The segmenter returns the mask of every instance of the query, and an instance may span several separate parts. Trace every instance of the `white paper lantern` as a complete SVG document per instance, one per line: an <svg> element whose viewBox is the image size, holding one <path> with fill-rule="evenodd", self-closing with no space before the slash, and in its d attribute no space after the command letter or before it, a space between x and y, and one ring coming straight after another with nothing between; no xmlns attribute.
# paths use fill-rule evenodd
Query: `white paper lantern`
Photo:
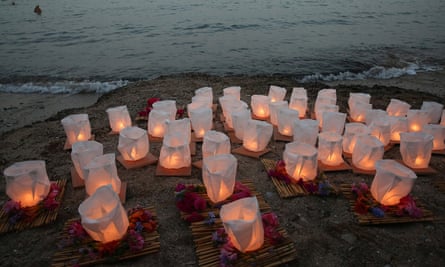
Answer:
<svg viewBox="0 0 445 267"><path fill-rule="evenodd" d="M190 119L191 115L191 111L194 110L202 108L211 108L211 106L209 107L208 103L205 101L199 101L201 100L196 101L197 100L192 98L192 103L187 104L187 114ZM195 101L193 101L194 99Z"/></svg>
<svg viewBox="0 0 445 267"><path fill-rule="evenodd" d="M334 89L323 89L319 91L318 91L316 99L314 106L314 109L315 113L318 113L321 106L328 105L336 105L337 98L336 97L336 90Z"/></svg>
<svg viewBox="0 0 445 267"><path fill-rule="evenodd" d="M390 122L387 120L375 119L369 126L370 132L371 130L371 135L375 136L376 137L382 142L384 146L388 145L391 139L391 129Z"/></svg>
<svg viewBox="0 0 445 267"><path fill-rule="evenodd" d="M306 114L307 110L307 103L308 101L307 92L305 88L295 87L292 92L289 103L289 108L292 109L297 110L299 113L300 118L304 118Z"/></svg>
<svg viewBox="0 0 445 267"><path fill-rule="evenodd" d="M442 111L444 106L441 104L436 102L430 101L425 101L422 103L421 110L425 110L429 112L429 119L428 123L434 124L438 124L440 120Z"/></svg>
<svg viewBox="0 0 445 267"><path fill-rule="evenodd" d="M248 106L244 101L237 100L236 96L232 95L226 95L224 96L219 98L219 100L223 113L225 120L229 119L231 118L228 118L230 110L234 107L238 107L239 108L241 106L246 108L247 110Z"/></svg>
<svg viewBox="0 0 445 267"><path fill-rule="evenodd" d="M317 161L318 153L316 148L308 144L295 142L292 142L285 145L285 149L283 153L283 159L285 163L286 172L292 177L292 179L298 182L299 179L303 179L305 181L309 181L315 179L317 175L318 159Z"/></svg>
<svg viewBox="0 0 445 267"><path fill-rule="evenodd" d="M233 129L232 113L237 112L248 109L248 105L245 102L241 101L232 101L234 102L229 102L229 103L225 105L225 122L226 122L228 127Z"/></svg>
<svg viewBox="0 0 445 267"><path fill-rule="evenodd" d="M263 121L255 120L249 120L244 132L243 141L243 147L248 150L255 152L259 152L264 150L268 144L272 136L273 132L273 126L269 123Z"/></svg>
<svg viewBox="0 0 445 267"><path fill-rule="evenodd" d="M319 130L319 122L316 120L308 119L304 119L302 120L296 120L294 121L293 132L293 140L294 142L298 142L305 143L310 145L315 146L317 141Z"/></svg>
<svg viewBox="0 0 445 267"><path fill-rule="evenodd" d="M201 100L206 99L208 106L209 107L211 108L213 104L213 89L210 87L202 87L200 88L195 90L195 96L199 98L201 97ZM192 102L194 102L193 99L192 97Z"/></svg>
<svg viewBox="0 0 445 267"><path fill-rule="evenodd" d="M164 136L163 142L160 153L159 162L160 166L169 169L179 169L185 167L189 167L191 164L191 160L190 143L185 135L180 132L174 133Z"/></svg>
<svg viewBox="0 0 445 267"><path fill-rule="evenodd" d="M122 156L124 160L129 161L135 161L139 160L143 158L148 154L149 150L149 143L148 136L146 131L138 127L127 127L122 130L119 135L118 150Z"/></svg>
<svg viewBox="0 0 445 267"><path fill-rule="evenodd" d="M235 135L238 139L243 140L244 132L248 122L251 118L251 114L249 109L241 109L243 110L236 111L231 113L232 117L232 122Z"/></svg>
<svg viewBox="0 0 445 267"><path fill-rule="evenodd" d="M184 137L185 143L186 141L188 145L191 141L191 123L189 118L182 118L184 119L176 120L168 120L166 123L166 133L164 136L166 135L177 134L183 135Z"/></svg>
<svg viewBox="0 0 445 267"><path fill-rule="evenodd" d="M428 124L424 126L423 131L424 132L429 134L433 136L434 137L433 142L433 150L441 150L445 149L445 126L441 125L433 124Z"/></svg>
<svg viewBox="0 0 445 267"><path fill-rule="evenodd" d="M270 113L269 107L270 99L268 96L262 95L252 95L251 98L251 108L253 113L256 117L264 119L269 117Z"/></svg>
<svg viewBox="0 0 445 267"><path fill-rule="evenodd" d="M389 117L385 110L377 109L370 109L372 110L367 110L365 120L366 125L370 126L374 120L378 120L387 121L389 120Z"/></svg>
<svg viewBox="0 0 445 267"><path fill-rule="evenodd" d="M342 147L343 145L343 151L347 153L352 154L358 138L361 135L370 135L371 132L369 128L365 125L361 123L347 123L345 126L345 131L344 133Z"/></svg>
<svg viewBox="0 0 445 267"><path fill-rule="evenodd" d="M121 182L118 176L115 160L115 154L109 153L94 158L90 162L84 169L84 177L86 193L90 196L93 195L96 190L102 186L110 184L115 192L119 195L121 188Z"/></svg>
<svg viewBox="0 0 445 267"><path fill-rule="evenodd" d="M336 166L340 165L344 162L342 156L342 135L332 132L323 132L319 134L318 145L318 159L324 164L330 166Z"/></svg>
<svg viewBox="0 0 445 267"><path fill-rule="evenodd" d="M371 95L370 94L362 93L350 93L349 95L348 102L348 106L350 111L354 110L357 106L367 105L370 104Z"/></svg>
<svg viewBox="0 0 445 267"><path fill-rule="evenodd" d="M429 120L430 120L429 115L429 111L427 110L416 110L410 109L407 114L408 126L409 132L418 132L422 131L424 125L428 124Z"/></svg>
<svg viewBox="0 0 445 267"><path fill-rule="evenodd" d="M207 194L210 200L215 203L218 203L225 200L233 194L235 183L237 168L237 159L233 155L229 154L219 154L221 155L209 156L203 159L203 163L202 174L204 184L206 188Z"/></svg>
<svg viewBox="0 0 445 267"><path fill-rule="evenodd" d="M148 119L148 132L151 136L161 138L163 137L166 131L166 121L170 119L170 114L164 111L152 109L149 114Z"/></svg>
<svg viewBox="0 0 445 267"><path fill-rule="evenodd" d="M319 123L319 127L322 127L323 123L323 113L326 112L337 112L339 111L339 107L338 105L324 104L322 105L318 105L318 107L315 112L316 118L317 119Z"/></svg>
<svg viewBox="0 0 445 267"><path fill-rule="evenodd" d="M361 105L357 105L350 109L349 114L352 120L356 122L366 122L366 116L369 110L372 110L372 104L359 104Z"/></svg>
<svg viewBox="0 0 445 267"><path fill-rule="evenodd" d="M388 159L389 160L380 160L376 162L376 173L370 189L372 195L376 201L386 206L397 205L400 201L400 199L408 195L411 191L415 181L417 178L416 174L411 170L396 161Z"/></svg>
<svg viewBox="0 0 445 267"><path fill-rule="evenodd" d="M241 87L237 86L232 86L223 89L223 95L226 96L231 95L235 97L235 99L240 100L240 95Z"/></svg>
<svg viewBox="0 0 445 267"><path fill-rule="evenodd" d="M317 98L322 97L327 97L332 99L335 100L334 105L336 101L336 89L330 88L325 88L320 90L317 93Z"/></svg>
<svg viewBox="0 0 445 267"><path fill-rule="evenodd" d="M272 85L269 88L268 97L270 98L270 102L274 102L283 101L285 97L286 93L286 89L285 88Z"/></svg>
<svg viewBox="0 0 445 267"><path fill-rule="evenodd" d="M344 130L344 126L346 121L346 115L345 113L337 112L323 112L322 119L322 132L333 132L342 135Z"/></svg>
<svg viewBox="0 0 445 267"><path fill-rule="evenodd" d="M261 215L256 197L246 197L222 206L220 212L220 216L226 232L229 236L230 240L234 247L243 253L259 249L263 245L264 239L264 232Z"/></svg>
<svg viewBox="0 0 445 267"><path fill-rule="evenodd" d="M369 135L361 135L357 137L357 141L352 154L352 161L355 166L360 169L371 171L375 170L375 165L376 161L383 159L384 150L384 146L382 142L377 138L373 136Z"/></svg>
<svg viewBox="0 0 445 267"><path fill-rule="evenodd" d="M191 126L194 131L195 137L200 138L202 138L207 131L211 130L213 122L213 113L211 109L207 107L203 108L201 108L190 111L190 116Z"/></svg>
<svg viewBox="0 0 445 267"><path fill-rule="evenodd" d="M285 136L293 136L294 121L299 119L299 115L298 111L285 107L278 110L278 129L279 133Z"/></svg>
<svg viewBox="0 0 445 267"><path fill-rule="evenodd" d="M154 111L155 110L163 111L169 114L169 119L171 120L175 120L177 111L176 102L175 100L162 100L160 101L154 102L152 106Z"/></svg>
<svg viewBox="0 0 445 267"><path fill-rule="evenodd" d="M390 102L387 107L386 110L389 116L404 117L406 116L408 111L411 107L411 105L403 101L396 99L391 99Z"/></svg>
<svg viewBox="0 0 445 267"><path fill-rule="evenodd" d="M229 154L231 149L231 146L229 137L223 133L211 130L206 132L203 139L202 152L202 157L204 158L221 154Z"/></svg>
<svg viewBox="0 0 445 267"><path fill-rule="evenodd" d="M110 126L113 132L119 133L121 130L127 127L131 126L132 122L128 111L127 106L119 106L117 107L109 108L105 111L107 112Z"/></svg>
<svg viewBox="0 0 445 267"><path fill-rule="evenodd" d="M110 185L106 185L97 189L94 194L89 197L81 203L78 209L81 219L81 223L83 227L92 239L103 243L107 243L112 241L119 240L127 233L129 222L127 214L123 207L117 194L115 193Z"/></svg>
<svg viewBox="0 0 445 267"><path fill-rule="evenodd" d="M37 205L42 200L47 197L50 189L50 182L46 170L45 161L39 160L33 160L31 161L24 161L15 163L4 170L4 174L6 181L6 193L14 202L20 202L21 207L29 207Z"/></svg>
<svg viewBox="0 0 445 267"><path fill-rule="evenodd" d="M73 145L75 142L82 141L86 141L91 139L91 128L89 119L87 114L73 114L75 115L70 115L66 117L61 120L65 133L67 137L67 141L69 145Z"/></svg>
<svg viewBox="0 0 445 267"><path fill-rule="evenodd" d="M278 113L279 109L288 107L288 102L286 101L275 101L277 102L273 102L269 103L270 121L274 126L278 125Z"/></svg>
<svg viewBox="0 0 445 267"><path fill-rule="evenodd" d="M400 151L402 158L403 162L408 166L412 168L428 168L429 162L430 162L433 145L433 141L434 137L432 135L422 132L412 132L408 133L401 133L400 147Z"/></svg>
<svg viewBox="0 0 445 267"><path fill-rule="evenodd" d="M440 125L444 125L445 127L445 110L443 110L442 113Z"/></svg>
<svg viewBox="0 0 445 267"><path fill-rule="evenodd" d="M77 173L81 179L84 179L84 169L95 157L103 155L103 146L101 143L94 141L83 141L81 142L77 142L73 145L71 153L71 157L72 161Z"/></svg>
<svg viewBox="0 0 445 267"><path fill-rule="evenodd" d="M408 121L406 117L397 117L389 116L389 120L391 131L391 141L400 141L400 133L404 132L408 132Z"/></svg>

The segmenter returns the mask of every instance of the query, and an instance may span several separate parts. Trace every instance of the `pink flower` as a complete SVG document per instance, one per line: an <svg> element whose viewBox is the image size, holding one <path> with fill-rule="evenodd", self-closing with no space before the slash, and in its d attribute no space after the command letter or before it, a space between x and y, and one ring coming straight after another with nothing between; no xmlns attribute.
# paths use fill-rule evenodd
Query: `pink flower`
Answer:
<svg viewBox="0 0 445 267"><path fill-rule="evenodd" d="M187 188L186 187L184 184L177 184L175 188L175 192L179 192Z"/></svg>
<svg viewBox="0 0 445 267"><path fill-rule="evenodd" d="M190 223L195 222L201 221L204 220L204 217L200 214L194 211L190 215L185 218L186 221Z"/></svg>
<svg viewBox="0 0 445 267"><path fill-rule="evenodd" d="M264 224L270 226L274 227L278 227L279 223L278 218L276 214L272 212L270 212L262 215L262 220Z"/></svg>
<svg viewBox="0 0 445 267"><path fill-rule="evenodd" d="M201 197L197 197L194 202L194 206L197 211L202 211L206 209L207 205L206 201L202 198Z"/></svg>
<svg viewBox="0 0 445 267"><path fill-rule="evenodd" d="M143 237L137 232L132 229L128 232L127 241L131 251L135 252L143 249L144 245L145 242Z"/></svg>

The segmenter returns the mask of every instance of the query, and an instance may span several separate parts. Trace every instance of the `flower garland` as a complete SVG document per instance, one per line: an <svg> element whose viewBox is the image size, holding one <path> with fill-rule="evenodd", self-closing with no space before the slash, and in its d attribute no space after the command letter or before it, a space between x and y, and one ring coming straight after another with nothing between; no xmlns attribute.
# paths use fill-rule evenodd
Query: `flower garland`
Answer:
<svg viewBox="0 0 445 267"><path fill-rule="evenodd" d="M151 111L153 108L153 104L161 100L160 98L156 98L155 97L147 99L147 102L146 107L138 112L138 116L148 119L148 116ZM183 117L185 112L184 109L178 109L176 114L178 118L182 118Z"/></svg>
<svg viewBox="0 0 445 267"><path fill-rule="evenodd" d="M41 214L48 211L52 211L59 207L60 203L56 199L60 191L60 189L56 182L51 182L49 191L48 195L39 202L36 206L28 207L22 207L20 202L17 202L13 200L10 200L5 203L3 207L5 213L8 217L9 224L15 224L23 221L26 222L31 222Z"/></svg>

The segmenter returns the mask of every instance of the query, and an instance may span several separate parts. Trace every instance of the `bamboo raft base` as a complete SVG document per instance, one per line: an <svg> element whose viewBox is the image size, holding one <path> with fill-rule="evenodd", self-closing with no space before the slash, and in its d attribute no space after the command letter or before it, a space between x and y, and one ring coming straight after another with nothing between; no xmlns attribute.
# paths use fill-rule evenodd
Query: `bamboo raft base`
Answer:
<svg viewBox="0 0 445 267"><path fill-rule="evenodd" d="M142 249L136 252L132 252L129 250L117 257L102 258L96 259L91 259L90 257L79 252L79 246L75 245L64 247L54 254L52 265L54 267L59 267L70 266L76 263L76 266L84 266L101 263L110 262L110 261L115 262L159 252L160 248L159 234L157 230L150 233L145 232L141 232L144 239L144 245ZM59 240L69 238L68 231L69 228L72 223L81 219L77 218L76 219L72 219L66 222L62 231L59 237ZM97 242L88 238L82 245L82 247L87 247ZM155 211L154 207L144 207L144 209L149 210L157 221L156 211Z"/></svg>
<svg viewBox="0 0 445 267"><path fill-rule="evenodd" d="M423 217L419 218L414 218L407 216L395 216L396 207L390 207L389 211L385 211L384 217L380 218L374 216L369 212L366 214L361 214L354 212L357 219L359 225L369 225L392 224L403 223L420 222L433 221L434 217L431 211L426 209L422 203L416 199L416 205L421 209L423 213ZM348 184L341 185L341 190L343 194L349 201L350 207L352 211L354 210L355 202L354 196L352 192L352 187Z"/></svg>
<svg viewBox="0 0 445 267"><path fill-rule="evenodd" d="M48 224L56 220L61 204L65 190L65 188L67 181L66 179L60 179L62 180L52 181L50 182L56 182L60 190L55 200L60 203L58 207L51 211L47 210L40 210L37 206L26 208L25 209L27 213L41 212L33 221L29 221L23 220L18 222L14 224L10 224L8 221L9 218L4 209L3 206L0 211L0 234L1 234L13 231L21 231L28 228L32 228L37 227Z"/></svg>

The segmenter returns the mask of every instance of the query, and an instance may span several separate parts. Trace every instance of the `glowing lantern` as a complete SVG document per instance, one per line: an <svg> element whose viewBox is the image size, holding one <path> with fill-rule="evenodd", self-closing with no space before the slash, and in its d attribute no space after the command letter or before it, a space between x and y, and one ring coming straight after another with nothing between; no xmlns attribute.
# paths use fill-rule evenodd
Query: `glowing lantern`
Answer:
<svg viewBox="0 0 445 267"><path fill-rule="evenodd" d="M123 129L130 126L132 124L130 116L126 106L117 106L119 107L108 108L106 111L108 115L110 127L111 128L113 132L118 133Z"/></svg>
<svg viewBox="0 0 445 267"><path fill-rule="evenodd" d="M261 215L256 197L249 197L247 198L243 198L222 206L220 212L220 216L224 226L225 230L229 237L234 247L243 253L245 252L257 250L263 245L264 239L264 232Z"/></svg>
<svg viewBox="0 0 445 267"><path fill-rule="evenodd" d="M401 133L400 148L400 154L401 152L403 162L409 167L414 168L428 168L429 162L430 162L433 145L433 141L434 137L432 135L422 132L412 132L408 133Z"/></svg>
<svg viewBox="0 0 445 267"><path fill-rule="evenodd" d="M368 135L371 133L369 128L365 125L361 123L347 123L345 126L345 134L344 132L342 147L343 145L343 151L347 153L352 154L355 146L357 142L358 136L363 135Z"/></svg>
<svg viewBox="0 0 445 267"><path fill-rule="evenodd" d="M400 141L400 133L403 132L408 132L408 122L406 117L396 117L390 116L389 119L391 135L391 141Z"/></svg>
<svg viewBox="0 0 445 267"><path fill-rule="evenodd" d="M357 106L365 104L365 105L370 104L371 95L364 93L350 93L349 95L348 102L348 106L350 110L354 110Z"/></svg>
<svg viewBox="0 0 445 267"><path fill-rule="evenodd" d="M192 98L192 102L193 103L187 104L187 112L188 117L191 117L191 111L194 110L202 108L212 108L210 107L209 107L207 102L205 101L197 101L195 99Z"/></svg>
<svg viewBox="0 0 445 267"><path fill-rule="evenodd" d="M204 158L203 162L202 175L204 184L206 188L207 194L212 202L217 203L223 201L232 195L234 189L237 167L237 159L233 155L229 154L220 154L222 155L211 156Z"/></svg>
<svg viewBox="0 0 445 267"><path fill-rule="evenodd" d="M292 142L285 145L285 149L283 153L283 159L285 163L286 172L296 181L302 179L305 181L309 181L315 179L317 174L318 161L317 158L318 154L316 148L308 144L295 142Z"/></svg>
<svg viewBox="0 0 445 267"><path fill-rule="evenodd" d="M443 110L442 113L440 125L444 125L445 127L445 110Z"/></svg>
<svg viewBox="0 0 445 267"><path fill-rule="evenodd" d="M226 96L230 95L235 97L235 99L240 100L240 95L241 87L237 86L232 86L223 89L223 95Z"/></svg>
<svg viewBox="0 0 445 267"><path fill-rule="evenodd" d="M103 145L95 141L81 141L83 142L78 142L73 145L71 154L71 158L77 173L81 179L84 179L84 175L83 170L95 157L103 155Z"/></svg>
<svg viewBox="0 0 445 267"><path fill-rule="evenodd" d="M81 203L78 209L81 219L81 223L83 227L92 239L102 243L106 243L121 239L127 232L129 224L127 213L124 209L117 194L115 193L110 185L106 185L97 189L94 194L89 197Z"/></svg>
<svg viewBox="0 0 445 267"><path fill-rule="evenodd" d="M61 122L64 128L67 138L67 142L71 147L75 142L82 141L88 141L91 137L91 128L88 116L88 114L76 114L74 115L70 115L62 119Z"/></svg>
<svg viewBox="0 0 445 267"><path fill-rule="evenodd" d="M189 143L186 136L180 132L165 135L163 141L160 153L159 162L160 166L169 169L177 169L190 166L191 164L191 155Z"/></svg>
<svg viewBox="0 0 445 267"><path fill-rule="evenodd" d="M408 126L409 133L410 132L418 132L422 131L423 127L423 126L427 124L430 118L429 117L429 111L425 110L409 110L407 114Z"/></svg>
<svg viewBox="0 0 445 267"><path fill-rule="evenodd" d="M433 150L441 150L445 149L445 126L433 124L428 124L424 126L423 131L424 132L430 134L434 137L433 142Z"/></svg>
<svg viewBox="0 0 445 267"><path fill-rule="evenodd" d="M318 120L319 116L317 113L319 113L319 110L321 106L330 105L336 105L336 99L337 101L336 94L336 90L334 89L323 89L319 91L318 90L317 96L314 107L314 110L317 115L316 115Z"/></svg>
<svg viewBox="0 0 445 267"><path fill-rule="evenodd" d="M270 122L274 125L278 125L278 113L279 109L288 107L288 102L286 101L275 101L277 102L273 102L269 103L270 118Z"/></svg>
<svg viewBox="0 0 445 267"><path fill-rule="evenodd" d="M197 99L195 100L201 101L206 101L207 104L209 108L211 108L213 104L213 89L210 87L201 87L203 88L196 89L195 92L195 97L197 97ZM195 102L194 99L192 96L192 102Z"/></svg>
<svg viewBox="0 0 445 267"><path fill-rule="evenodd" d="M323 113L326 112L337 112L339 111L339 107L338 105L324 104L322 105L318 105L318 107L315 112L316 118L317 119L319 123L319 127L322 127L323 123Z"/></svg>
<svg viewBox="0 0 445 267"><path fill-rule="evenodd" d="M268 97L270 98L270 102L276 102L284 100L286 93L286 89L284 88L272 85L269 88Z"/></svg>
<svg viewBox="0 0 445 267"><path fill-rule="evenodd" d="M163 111L169 114L169 119L171 120L175 120L177 111L176 105L176 101L172 100L162 100L154 103L153 104L153 110L156 110Z"/></svg>
<svg viewBox="0 0 445 267"><path fill-rule="evenodd" d="M306 143L315 147L317 141L319 130L319 124L317 120L308 119L305 119L301 120L294 120L293 131L293 141L296 142Z"/></svg>
<svg viewBox="0 0 445 267"><path fill-rule="evenodd" d="M360 105L356 105L352 108L350 108L350 110L349 114L352 120L356 122L365 122L366 120L366 115L370 109L371 111L372 109L372 104L358 104Z"/></svg>
<svg viewBox="0 0 445 267"><path fill-rule="evenodd" d="M345 113L335 112L323 112L322 119L322 132L333 132L342 135L343 133L346 119L346 115Z"/></svg>
<svg viewBox="0 0 445 267"><path fill-rule="evenodd" d="M169 119L166 123L166 133L164 136L165 138L165 135L175 134L179 134L183 136L185 141L188 145L191 141L191 125L190 120L189 118L185 118L183 119L170 121Z"/></svg>
<svg viewBox="0 0 445 267"><path fill-rule="evenodd" d="M251 106L253 114L257 117L260 118L264 119L269 117L270 113L269 108L270 99L268 96L262 95L252 95L251 98Z"/></svg>
<svg viewBox="0 0 445 267"><path fill-rule="evenodd" d="M190 111L191 118L190 116L191 126L194 131L195 137L200 138L202 138L207 131L211 130L213 122L213 113L211 109L207 107L203 108L200 108Z"/></svg>
<svg viewBox="0 0 445 267"><path fill-rule="evenodd" d="M330 166L336 166L340 165L344 162L342 156L342 135L332 132L324 132L319 134L318 145L318 159L324 164Z"/></svg>
<svg viewBox="0 0 445 267"><path fill-rule="evenodd" d="M371 130L371 135L372 135L378 138L383 144L385 146L389 144L391 137L391 129L390 122L387 120L376 119L369 125L369 129Z"/></svg>
<svg viewBox="0 0 445 267"><path fill-rule="evenodd" d="M202 149L202 157L205 158L209 156L213 156L221 154L229 154L231 148L230 141L228 137L228 136L223 133L211 130L204 135Z"/></svg>
<svg viewBox="0 0 445 267"><path fill-rule="evenodd" d="M243 140L243 139L245 128L248 122L251 118L251 114L249 109L241 109L243 110L236 111L231 113L232 117L232 122L235 135L238 139Z"/></svg>
<svg viewBox="0 0 445 267"><path fill-rule="evenodd" d="M118 150L121 154L124 160L129 161L135 161L139 160L143 158L148 154L149 148L149 143L148 136L146 131L138 127L127 127L120 132L118 146Z"/></svg>
<svg viewBox="0 0 445 267"><path fill-rule="evenodd" d="M273 133L273 126L267 122L256 120L249 120L245 129L243 139L243 147L250 151L257 152L262 151L265 149L271 138Z"/></svg>
<svg viewBox="0 0 445 267"><path fill-rule="evenodd" d="M298 111L285 107L278 110L278 130L280 134L287 136L293 136L293 132L294 122L295 120L299 120L299 115Z"/></svg>
<svg viewBox="0 0 445 267"><path fill-rule="evenodd" d="M166 131L166 121L170 119L170 114L166 112L159 110L154 110L154 109L149 113L148 120L148 132L151 136L156 137L162 138L164 135Z"/></svg>
<svg viewBox="0 0 445 267"><path fill-rule="evenodd" d="M425 110L429 112L429 121L427 122L434 124L438 124L440 120L442 111L444 106L441 104L436 102L430 101L425 101L422 103L421 110Z"/></svg>
<svg viewBox="0 0 445 267"><path fill-rule="evenodd" d="M226 95L224 96L219 98L219 100L223 113L225 120L227 120L229 116L230 109L234 107L237 108L238 108L241 106L248 108L248 105L243 101L238 100L235 95Z"/></svg>
<svg viewBox="0 0 445 267"><path fill-rule="evenodd" d="M357 137L357 141L352 154L352 161L354 165L358 168L365 170L371 171L375 170L375 161L383 159L384 150L384 146L382 142L377 138L373 136L369 135L361 135Z"/></svg>
<svg viewBox="0 0 445 267"><path fill-rule="evenodd" d="M104 185L111 184L114 191L119 195L121 187L121 182L118 176L117 171L115 160L115 154L109 153L111 154L106 154L96 157L90 161L90 163L85 167L84 172L85 187L87 195L93 195L95 191L99 188Z"/></svg>
<svg viewBox="0 0 445 267"><path fill-rule="evenodd" d="M237 112L248 109L248 105L245 102L241 101L232 101L234 102L230 102L225 105L225 112L224 114L226 123L229 128L233 128L232 113Z"/></svg>
<svg viewBox="0 0 445 267"><path fill-rule="evenodd" d="M411 191L417 176L412 170L393 160L387 159L389 160L380 160L376 162L376 173L370 189L372 195L376 201L386 206L397 205L400 201L400 199L408 195Z"/></svg>
<svg viewBox="0 0 445 267"><path fill-rule="evenodd" d="M4 170L4 174L6 181L6 193L14 202L20 202L22 207L30 207L36 205L48 195L50 188L50 182L46 171L45 162L40 160L33 161L24 161L15 163Z"/></svg>
<svg viewBox="0 0 445 267"><path fill-rule="evenodd" d="M367 110L366 115L365 121L366 125L370 126L374 120L379 120L386 121L390 120L387 118L389 117L385 110L375 109L369 109L371 110Z"/></svg>
<svg viewBox="0 0 445 267"><path fill-rule="evenodd" d="M307 108L307 104L308 98L303 96L291 96L289 106L289 108L295 110L299 112L299 114L300 118L304 118L306 114Z"/></svg>
<svg viewBox="0 0 445 267"><path fill-rule="evenodd" d="M386 110L389 116L404 117L406 116L408 111L411 107L411 105L403 101L396 99L391 99L390 102L387 107Z"/></svg>

